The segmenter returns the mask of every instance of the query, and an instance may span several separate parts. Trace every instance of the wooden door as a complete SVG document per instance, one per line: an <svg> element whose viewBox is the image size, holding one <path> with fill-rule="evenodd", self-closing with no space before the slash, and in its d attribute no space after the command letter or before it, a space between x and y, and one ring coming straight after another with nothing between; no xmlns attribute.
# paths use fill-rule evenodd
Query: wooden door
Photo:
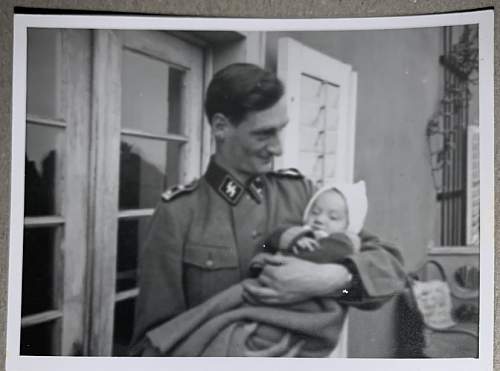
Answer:
<svg viewBox="0 0 500 371"><path fill-rule="evenodd" d="M137 262L141 243L145 239L150 218L165 188L200 177L201 163L203 69L203 50L164 32L142 31L96 31L94 74L94 99L97 103L94 112L93 168L96 176L92 187L95 191L93 228L92 295L89 353L93 355L127 355L133 327L135 299L138 294L137 279Z"/></svg>
<svg viewBox="0 0 500 371"><path fill-rule="evenodd" d="M204 53L203 49L164 32L140 31L31 29L28 33L28 57L25 204L20 355L126 355L133 326L135 297L138 293L136 278L137 259L141 243L144 239L149 219L165 188L189 181L201 173L203 67Z"/></svg>
<svg viewBox="0 0 500 371"><path fill-rule="evenodd" d="M297 168L319 186L335 180L349 182L353 182L356 93L357 75L350 66L306 46L290 38L281 38L278 43L278 74L287 87L285 96L290 121L283 134L283 156L277 160L276 166ZM345 322L337 348L332 352L331 357L347 357L347 321Z"/></svg>

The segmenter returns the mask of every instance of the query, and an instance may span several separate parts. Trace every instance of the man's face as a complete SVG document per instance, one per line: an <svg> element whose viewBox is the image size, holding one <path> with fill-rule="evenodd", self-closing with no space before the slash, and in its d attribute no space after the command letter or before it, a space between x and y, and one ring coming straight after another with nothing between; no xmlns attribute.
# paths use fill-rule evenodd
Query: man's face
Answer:
<svg viewBox="0 0 500 371"><path fill-rule="evenodd" d="M282 154L280 135L282 131L288 122L288 118L286 112L286 107L283 100L266 110L250 112L238 126L229 125L226 132L220 153L226 165L230 167L234 172L242 174L246 176L252 176L265 173L272 170L273 158Z"/></svg>

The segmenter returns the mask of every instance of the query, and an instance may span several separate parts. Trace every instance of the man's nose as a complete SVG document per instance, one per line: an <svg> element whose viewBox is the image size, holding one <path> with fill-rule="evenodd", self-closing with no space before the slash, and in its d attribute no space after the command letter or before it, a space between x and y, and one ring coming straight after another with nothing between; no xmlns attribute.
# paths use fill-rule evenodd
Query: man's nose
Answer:
<svg viewBox="0 0 500 371"><path fill-rule="evenodd" d="M279 136L275 136L271 141L268 146L268 151L274 155L275 156L281 156L282 154L282 147L281 140Z"/></svg>

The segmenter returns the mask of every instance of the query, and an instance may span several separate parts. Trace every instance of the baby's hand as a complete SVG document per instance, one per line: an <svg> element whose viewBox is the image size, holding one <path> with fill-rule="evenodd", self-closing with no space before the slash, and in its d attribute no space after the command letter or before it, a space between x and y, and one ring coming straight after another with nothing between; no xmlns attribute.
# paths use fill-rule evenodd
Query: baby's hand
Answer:
<svg viewBox="0 0 500 371"><path fill-rule="evenodd" d="M315 238L319 240L320 239L325 238L329 236L328 233L323 230L313 230L314 236Z"/></svg>
<svg viewBox="0 0 500 371"><path fill-rule="evenodd" d="M281 235L279 242L279 250L288 251L292 248L296 241L302 238L311 233L311 229L307 226L292 226L284 231Z"/></svg>
<svg viewBox="0 0 500 371"><path fill-rule="evenodd" d="M293 246L292 247L292 251L295 255L299 255L301 251L307 251L312 252L320 248L321 248L317 241L313 238L307 237L304 236L297 240Z"/></svg>

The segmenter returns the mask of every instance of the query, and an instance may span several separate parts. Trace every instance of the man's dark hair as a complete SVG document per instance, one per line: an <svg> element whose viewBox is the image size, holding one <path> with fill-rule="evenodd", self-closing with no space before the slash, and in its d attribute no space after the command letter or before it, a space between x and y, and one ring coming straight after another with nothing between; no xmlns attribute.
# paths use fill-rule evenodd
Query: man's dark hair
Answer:
<svg viewBox="0 0 500 371"><path fill-rule="evenodd" d="M205 111L211 125L213 116L217 113L223 114L236 126L242 121L249 112L265 110L271 107L278 102L284 93L284 88L283 84L274 73L253 64L243 63L236 63L228 66L217 72L210 83L207 90L205 104Z"/></svg>

